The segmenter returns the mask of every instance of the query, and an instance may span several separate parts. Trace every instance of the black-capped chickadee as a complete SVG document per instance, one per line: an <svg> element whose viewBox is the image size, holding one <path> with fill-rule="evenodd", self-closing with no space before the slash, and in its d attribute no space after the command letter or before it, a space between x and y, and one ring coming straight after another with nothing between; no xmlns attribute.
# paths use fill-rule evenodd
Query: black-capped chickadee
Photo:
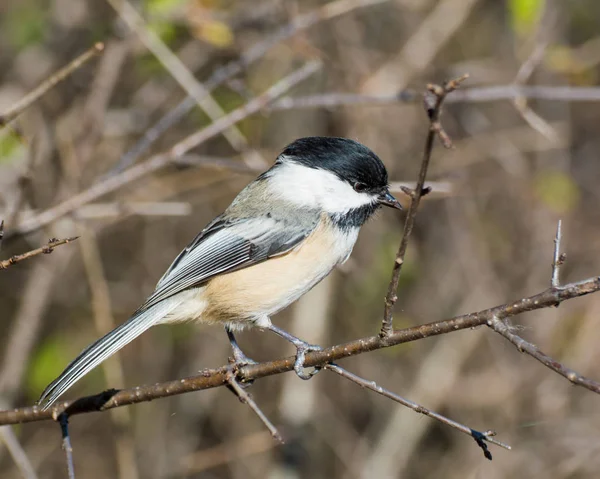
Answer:
<svg viewBox="0 0 600 479"><path fill-rule="evenodd" d="M195 320L205 323L220 323L225 325L237 362L248 362L235 341L233 331L250 325L272 331L289 341L297 348L295 371L303 379L310 377L303 370L305 352L319 348L303 341L273 325L269 318L296 300L329 274L334 267L345 262L353 249L360 228L382 204L402 210L401 204L389 193L387 171L380 159L370 149L355 141L343 138L309 137L296 140L285 148L272 167L243 189L223 214L214 219L177 257L159 281L154 292L130 319L87 347L42 393L39 403L46 408L89 371L151 327L160 324Z"/></svg>

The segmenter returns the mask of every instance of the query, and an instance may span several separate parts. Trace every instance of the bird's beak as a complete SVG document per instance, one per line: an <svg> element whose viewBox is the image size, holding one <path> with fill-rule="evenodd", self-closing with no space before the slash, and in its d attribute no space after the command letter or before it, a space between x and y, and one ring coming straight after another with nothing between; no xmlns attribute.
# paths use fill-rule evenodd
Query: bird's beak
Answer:
<svg viewBox="0 0 600 479"><path fill-rule="evenodd" d="M386 189L377 199L377 201L380 205L384 205L390 207L400 210L404 210L402 206L394 196Z"/></svg>

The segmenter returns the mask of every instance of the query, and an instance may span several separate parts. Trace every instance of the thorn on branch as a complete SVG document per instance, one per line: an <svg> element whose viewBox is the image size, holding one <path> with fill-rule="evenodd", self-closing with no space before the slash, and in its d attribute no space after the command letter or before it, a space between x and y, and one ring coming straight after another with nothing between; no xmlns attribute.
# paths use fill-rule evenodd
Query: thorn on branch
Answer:
<svg viewBox="0 0 600 479"><path fill-rule="evenodd" d="M439 121L436 121L431 124L431 128L438 136L444 148L449 149L453 149L453 144L451 139L444 129Z"/></svg>
<svg viewBox="0 0 600 479"><path fill-rule="evenodd" d="M407 196L411 198L415 196L415 190L403 185L401 187L400 185L400 190ZM421 189L421 197L425 196L432 192L433 188L430 186L426 186Z"/></svg>
<svg viewBox="0 0 600 479"><path fill-rule="evenodd" d="M415 193L414 190L406 186L401 186L400 188L402 192L406 195L411 198L413 197Z"/></svg>

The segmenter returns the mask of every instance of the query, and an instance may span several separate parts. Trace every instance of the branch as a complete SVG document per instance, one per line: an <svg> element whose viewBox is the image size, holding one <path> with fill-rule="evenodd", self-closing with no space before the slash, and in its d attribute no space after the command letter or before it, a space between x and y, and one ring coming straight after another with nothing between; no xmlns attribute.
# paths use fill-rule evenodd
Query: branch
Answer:
<svg viewBox="0 0 600 479"><path fill-rule="evenodd" d="M70 438L68 427L68 415L65 413L61 413L55 420L60 424L62 436L62 447L65 452L67 465L68 479L75 479L74 467L73 458L73 451Z"/></svg>
<svg viewBox="0 0 600 479"><path fill-rule="evenodd" d="M268 429L274 439L283 444L284 442L281 435L277 429L258 406L249 394L239 382L234 371L231 367L226 376L227 384L230 389L238 398L241 402L248 405Z"/></svg>
<svg viewBox="0 0 600 479"><path fill-rule="evenodd" d="M44 246L27 252L22 254L13 256L9 259L0 261L0 270L6 269L15 264L29 258L42 254L49 254L53 251L55 247L65 244L69 243L77 239L79 237L70 237L72 238L60 239L53 239L49 240L48 244Z"/></svg>
<svg viewBox="0 0 600 479"><path fill-rule="evenodd" d="M384 315L380 335L385 338L393 331L393 308L397 300L397 292L400 273L403 265L409 238L412 232L417 211L421 197L429 192L424 186L429 165L435 136L439 136L445 147L450 149L451 143L449 137L444 131L440 123L441 107L447 95L458 88L461 82L468 78L468 74L439 86L430 84L424 96L424 103L430 122L429 132L426 139L423 157L417 183L414 190L404 190L410 198L410 205L406 217L403 230L403 235L396 256L393 268L392 276L385 299Z"/></svg>
<svg viewBox="0 0 600 479"><path fill-rule="evenodd" d="M52 88L65 79L92 58L104 51L104 43L96 43L95 45L63 68L54 74L10 108L9 110L0 115L0 128L6 125L13 120L27 108Z"/></svg>
<svg viewBox="0 0 600 479"><path fill-rule="evenodd" d="M151 30L145 23L143 18L133 6L126 0L107 0L123 21L139 38L144 45L156 58L200 108L204 111L211 120L215 121L226 114L203 84L198 81L186 66L169 48L156 33ZM247 140L238 128L233 124L222 132L234 150L239 151L247 147Z"/></svg>
<svg viewBox="0 0 600 479"><path fill-rule="evenodd" d="M460 431L472 437L483 451L486 458L492 461L492 456L487 447L486 442L491 443L511 451L511 447L503 443L492 438L497 434L491 430L484 432L478 431L445 417L414 402L404 398L378 385L373 381L366 380L342 368L335 364L327 364L325 368L365 388L375 392L402 405L411 409L416 412L430 417L442 423Z"/></svg>
<svg viewBox="0 0 600 479"><path fill-rule="evenodd" d="M575 371L567 367L544 353L531 343L512 332L512 327L505 321L497 317L492 317L487 323L490 328L504 337L513 344L520 352L528 354L553 371L566 378L574 384L582 386L596 393L600 394L600 383L582 376ZM560 253L562 234L561 227L563 223L559 219L554 244L551 281L551 289L560 289L559 275L560 267L566 259L566 255ZM554 306L558 306L561 302L557 302Z"/></svg>
<svg viewBox="0 0 600 479"><path fill-rule="evenodd" d="M532 86L509 84L483 87L476 87L461 89L445 100L446 103L482 103L511 100L519 98L564 102L600 102L600 87L545 86L541 85ZM407 89L394 94L370 95L334 92L294 97L283 97L269 106L268 111L299 109L330 108L345 106L388 105L395 105L399 103L414 103L420 99L420 95L413 90Z"/></svg>
<svg viewBox="0 0 600 479"><path fill-rule="evenodd" d="M25 234L36 230L107 194L115 191L141 178L164 168L180 158L192 149L214 137L231 126L261 110L268 104L314 73L321 67L321 63L317 61L311 61L280 80L263 93L197 132L190 135L179 142L167 151L153 156L143 163L134 166L115 176L105 179L86 190L45 211L34 217L21 222L11 233Z"/></svg>
<svg viewBox="0 0 600 479"><path fill-rule="evenodd" d="M550 288L538 294L505 304L477 312L461 315L454 318L393 331L386 338L379 335L359 339L327 348L323 350L307 353L305 367L324 366L329 363L348 357L430 337L485 325L495 318L501 320L527 312L555 306L563 301L600 291L600 277L594 277L582 281L555 288ZM208 369L199 375L149 386L140 386L132 389L118 390L111 389L94 396L83 397L75 400L59 402L54 407L44 411L37 406L0 411L0 425L14 424L52 419L64 411L71 415L100 411L175 395L228 385L227 376L229 365L213 370ZM295 356L242 367L236 376L239 382L250 382L260 378L282 373L293 370ZM590 380L576 383L595 392L600 391L600 384Z"/></svg>
<svg viewBox="0 0 600 479"><path fill-rule="evenodd" d="M554 251L552 267L551 284L552 287L559 287L560 283L560 268L566 259L566 254L560 253L560 249L562 237L562 232L561 230L562 222L560 219L558 222L556 236L554 242L555 246Z"/></svg>
<svg viewBox="0 0 600 479"><path fill-rule="evenodd" d="M550 141L555 142L557 135L556 131L552 128L548 122L539 115L529 106L526 98L522 97L517 97L513 99L513 105L519 114L529 126L544 136ZM522 85L526 83L534 72L538 65L543 61L545 53L549 43L549 38L542 38L534 48L529 56L519 69L514 80L515 85Z"/></svg>
<svg viewBox="0 0 600 479"><path fill-rule="evenodd" d="M23 448L19 442L12 427L0 428L0 443L3 443L9 453L12 457L18 470L24 479L38 479L38 475L36 474L35 470Z"/></svg>
<svg viewBox="0 0 600 479"><path fill-rule="evenodd" d="M112 171L118 173L133 164L161 136L185 117L196 105L205 96L243 71L252 64L261 58L275 46L322 21L342 15L357 8L361 8L389 1L387 0L336 0L303 14L296 16L290 23L279 28L271 35L248 48L236 59L215 70L204 83L205 94L198 97L188 96L151 126L144 134L120 159Z"/></svg>
<svg viewBox="0 0 600 479"><path fill-rule="evenodd" d="M488 322L488 326L511 342L520 352L525 353L531 356L553 371L564 377L576 385L582 386L596 393L600 394L600 383L583 376L547 355L535 346L511 331L511 327L499 318L493 317Z"/></svg>

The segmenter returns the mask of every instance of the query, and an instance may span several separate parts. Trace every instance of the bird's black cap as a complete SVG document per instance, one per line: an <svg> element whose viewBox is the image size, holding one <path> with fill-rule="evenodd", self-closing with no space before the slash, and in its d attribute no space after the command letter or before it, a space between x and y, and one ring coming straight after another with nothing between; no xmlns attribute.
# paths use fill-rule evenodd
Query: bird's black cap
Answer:
<svg viewBox="0 0 600 479"><path fill-rule="evenodd" d="M298 139L285 148L281 155L289 158L298 163L311 168L327 170L338 176L341 180L346 181L353 185L359 184L364 185L366 191L379 192L388 187L388 176L385 166L376 154L368 148L360 143L351 139L334 137L307 137Z"/></svg>

